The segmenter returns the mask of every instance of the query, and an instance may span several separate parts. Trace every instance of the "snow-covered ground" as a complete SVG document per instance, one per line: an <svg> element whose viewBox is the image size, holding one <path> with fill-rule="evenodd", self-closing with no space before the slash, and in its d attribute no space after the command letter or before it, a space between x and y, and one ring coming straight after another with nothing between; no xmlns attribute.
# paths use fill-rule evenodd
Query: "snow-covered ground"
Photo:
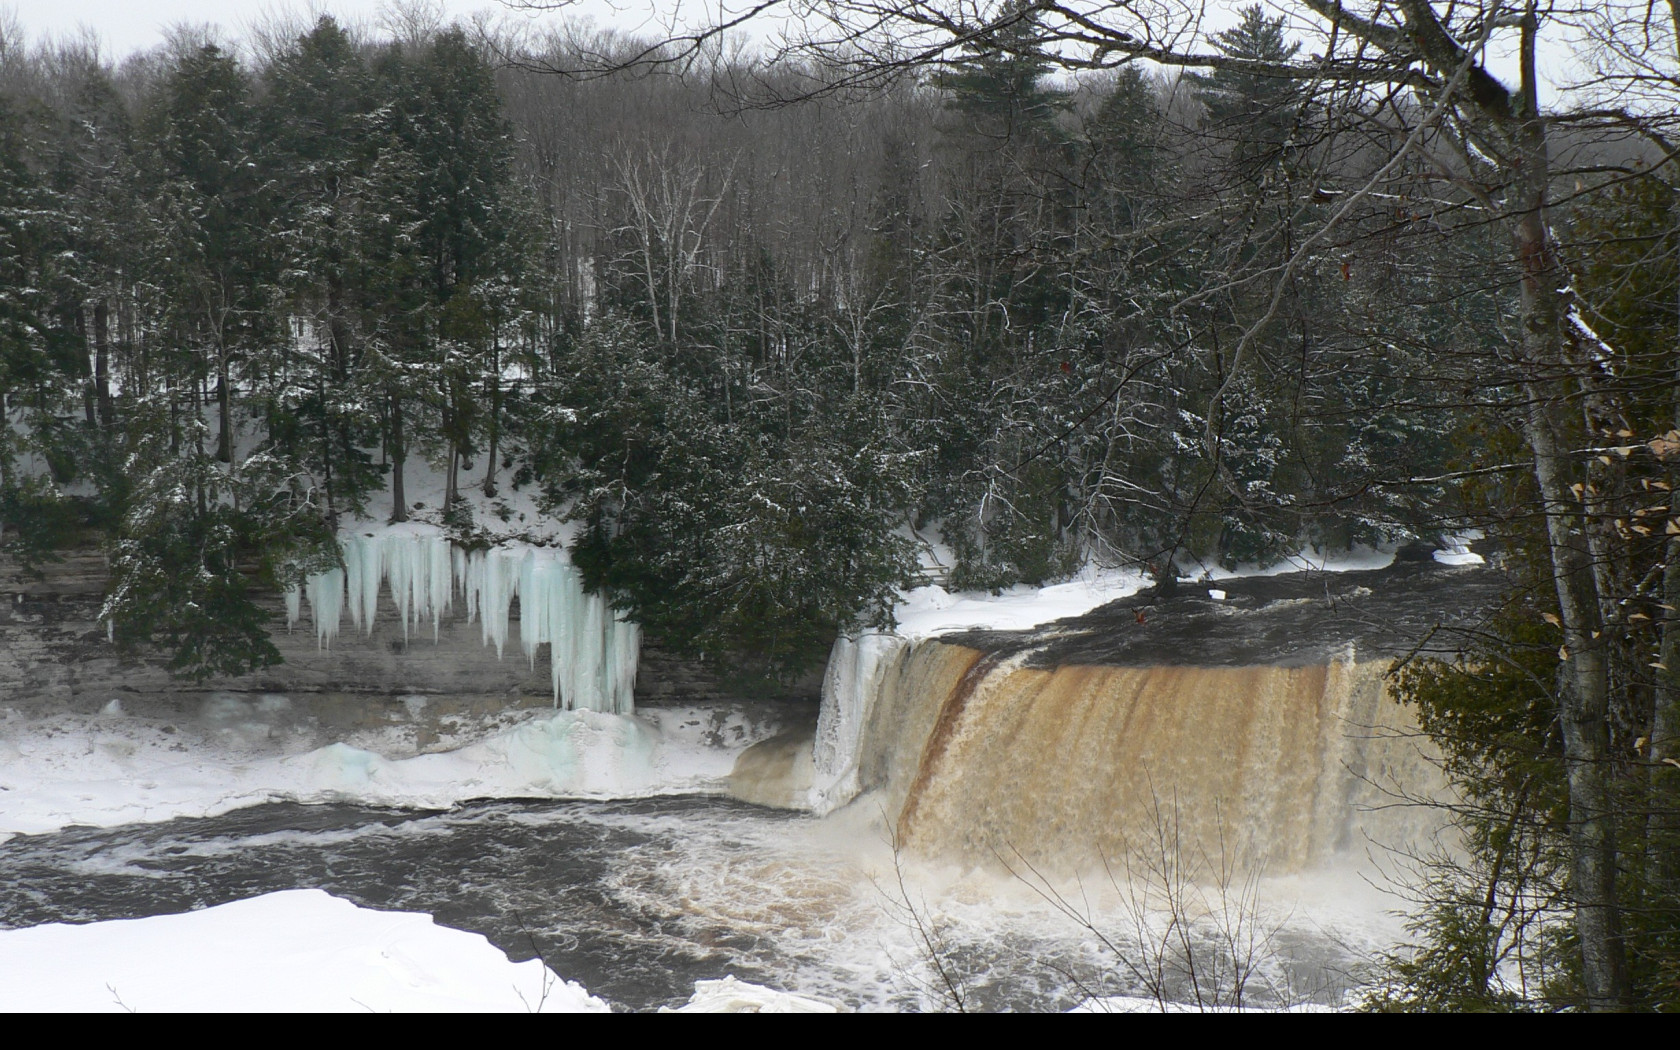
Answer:
<svg viewBox="0 0 1680 1050"><path fill-rule="evenodd" d="M290 703L280 696L251 699L214 695L192 722L126 715L116 703L98 715L27 714L0 708L0 839L81 825L104 826L215 814L272 801L349 802L411 808L444 808L475 798L617 798L720 791L739 751L771 731L735 711L666 706L627 717L589 711L534 711L450 751L386 758L412 750L398 728L320 747L290 746L270 716Z"/></svg>
<svg viewBox="0 0 1680 1050"><path fill-rule="evenodd" d="M1107 603L1132 596L1151 584L1149 576L1138 570L1087 566L1070 581L1041 587L1018 585L994 595L983 592L949 592L938 586L925 586L909 591L895 611L898 624L895 634L913 640L943 633L977 629L1006 630L1026 629L1054 620L1081 615ZM1302 571L1337 572L1383 569L1394 563L1394 551L1357 547L1350 551L1324 552L1311 548L1267 566L1242 565L1233 570L1216 566L1179 566L1184 587L1249 576L1269 576ZM1436 552L1435 561L1450 565L1480 564L1484 560L1466 547L1468 537L1449 539L1447 548ZM940 551L927 558L931 568L949 560L949 555Z"/></svg>
<svg viewBox="0 0 1680 1050"><path fill-rule="evenodd" d="M0 1012L154 1013L177 1012L474 1012L607 1013L611 1007L576 982L565 980L536 959L516 964L481 935L437 925L429 914L366 909L315 888L272 893L186 913L76 925L57 923L0 932ZM835 1005L728 977L698 982L688 1003L661 1013L835 1013Z"/></svg>
<svg viewBox="0 0 1680 1050"><path fill-rule="evenodd" d="M576 983L562 980L537 960L515 964L481 935L437 926L427 914L367 910L320 890L302 889L274 893L188 913L81 925L52 924L0 932L0 1012L482 1012L608 1012L608 1006Z"/></svg>

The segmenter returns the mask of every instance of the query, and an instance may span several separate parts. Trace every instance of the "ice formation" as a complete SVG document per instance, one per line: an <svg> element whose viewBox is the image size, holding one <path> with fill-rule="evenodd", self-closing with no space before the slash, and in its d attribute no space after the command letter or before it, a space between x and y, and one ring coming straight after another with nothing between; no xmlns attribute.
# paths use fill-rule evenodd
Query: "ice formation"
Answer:
<svg viewBox="0 0 1680 1050"><path fill-rule="evenodd" d="M687 1003L679 1007L661 1007L659 1013L840 1013L839 1007L821 1000L776 990L763 985L741 981L731 974L720 980L702 980L695 983L695 991Z"/></svg>
<svg viewBox="0 0 1680 1050"><path fill-rule="evenodd" d="M814 766L810 800L812 811L822 816L851 801L860 791L859 760L871 702L880 693L883 676L914 643L900 635L866 631L854 636L843 634L837 638L830 655L822 689L822 699L814 745Z"/></svg>
<svg viewBox="0 0 1680 1050"><path fill-rule="evenodd" d="M408 527L341 537L342 566L311 577L286 595L288 627L301 620L303 598L307 599L320 646L330 648L339 633L346 606L353 626L368 635L376 622L381 588L387 589L405 638L429 620L435 642L443 615L452 611L457 592L464 598L468 622L479 620L483 642L502 656L508 639L511 607L516 596L520 601L519 632L520 646L534 668L539 648L549 648L551 684L556 707L630 713L640 645L640 626L619 616L602 596L585 593L580 575L563 550L515 544L471 551L457 547L443 534Z"/></svg>

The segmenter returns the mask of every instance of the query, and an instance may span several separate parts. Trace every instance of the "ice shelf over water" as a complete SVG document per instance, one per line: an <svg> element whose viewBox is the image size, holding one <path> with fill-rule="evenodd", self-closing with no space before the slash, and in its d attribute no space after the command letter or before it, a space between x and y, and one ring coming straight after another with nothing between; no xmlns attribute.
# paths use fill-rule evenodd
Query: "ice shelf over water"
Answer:
<svg viewBox="0 0 1680 1050"><path fill-rule="evenodd" d="M330 648L338 637L346 609L354 627L369 635L374 627L381 588L387 591L406 639L429 620L435 642L443 615L452 611L457 595L463 599L468 620L480 622L483 642L502 656L508 639L511 607L516 596L520 601L519 633L520 647L534 668L539 648L549 648L551 682L556 707L623 714L631 712L640 643L640 626L619 616L602 596L585 593L580 575L563 550L512 543L470 552L453 544L446 535L424 526L401 526L341 537L342 566L310 577L286 596L289 628L301 620L303 599L307 599L319 646Z"/></svg>

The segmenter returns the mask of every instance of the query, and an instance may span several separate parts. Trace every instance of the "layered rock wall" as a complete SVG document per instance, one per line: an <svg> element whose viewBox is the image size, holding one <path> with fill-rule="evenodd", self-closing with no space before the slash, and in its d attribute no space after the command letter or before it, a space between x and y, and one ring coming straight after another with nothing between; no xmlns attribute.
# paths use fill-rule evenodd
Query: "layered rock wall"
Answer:
<svg viewBox="0 0 1680 1050"><path fill-rule="evenodd" d="M268 595L264 603L273 615L272 637L285 662L251 675L189 684L171 677L165 667L167 656L156 651L122 651L110 642L99 616L109 571L103 554L82 549L41 567L39 577L0 560L0 701L12 704L58 703L80 708L103 706L112 699L158 697L217 692L307 694L354 697L449 696L477 702L481 706L540 707L552 704L549 666L545 658L533 663L513 644L499 660L493 647L483 645L480 624L467 622L462 605L442 617L436 643L428 624L406 641L394 608L384 599L371 635L345 627L330 650L319 648L308 618L288 633L281 595ZM726 703L741 699L737 687L693 662L644 642L635 694L637 704ZM783 698L815 701L821 686L815 677L786 691Z"/></svg>

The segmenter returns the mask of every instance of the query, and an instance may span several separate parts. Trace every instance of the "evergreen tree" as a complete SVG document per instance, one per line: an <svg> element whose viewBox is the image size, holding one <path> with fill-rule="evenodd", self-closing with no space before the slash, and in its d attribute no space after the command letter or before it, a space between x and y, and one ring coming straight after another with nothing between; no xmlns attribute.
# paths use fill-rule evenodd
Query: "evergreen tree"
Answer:
<svg viewBox="0 0 1680 1050"><path fill-rule="evenodd" d="M996 145L1024 139L1057 144L1067 137L1058 124L1058 118L1070 108L1069 95L1046 84L1054 64L1046 52L1036 7L1020 0L1009 0L1000 17L992 20L989 29L975 34L961 45L959 57L935 71L930 82L949 95L948 107L961 118L961 130Z"/></svg>
<svg viewBox="0 0 1680 1050"><path fill-rule="evenodd" d="M272 617L256 600L259 585L271 590L300 583L301 573L329 568L340 557L311 486L282 459L261 454L248 458L232 473L202 448L204 442L189 435L183 450L171 450L163 426L153 426L124 466L134 481L128 509L110 553L112 579L102 612L119 644L150 643L168 650L170 672L195 681L218 675L238 676L281 662L267 630Z"/></svg>
<svg viewBox="0 0 1680 1050"><path fill-rule="evenodd" d="M71 221L63 201L33 165L38 129L9 98L0 93L0 550L19 558L28 567L49 556L59 537L63 518L60 485L74 478L78 446L66 391L79 373L72 341L54 314L51 290L59 281L57 262L64 257ZM24 461L44 458L48 472L24 469Z"/></svg>
<svg viewBox="0 0 1680 1050"><path fill-rule="evenodd" d="M509 250L512 209L506 197L510 174L511 140L488 64L457 27L433 38L417 58L405 59L393 53L382 62L383 87L390 100L390 134L406 153L401 162L413 175L411 197L412 230L402 242L404 287L390 286L400 297L402 324L394 330L386 358L391 384L389 443L392 451L394 519L407 516L399 498L409 430L404 427L404 412L421 406L437 418L446 472L445 511L453 509L461 463L472 454L481 414L479 392L501 383L499 374L491 375L503 309L490 298L503 298L517 266L517 253ZM420 396L420 405L409 405L410 396Z"/></svg>
<svg viewBox="0 0 1680 1050"><path fill-rule="evenodd" d="M1205 128L1228 146L1228 166L1246 182L1260 182L1268 171L1291 158L1302 115L1301 81L1290 77L1274 77L1238 68L1225 68L1206 73L1187 74L1206 110ZM1284 65L1298 53L1300 44L1286 39L1284 16L1268 17L1260 4L1254 4L1241 9L1239 25L1216 35L1215 48L1229 58Z"/></svg>
<svg viewBox="0 0 1680 1050"><path fill-rule="evenodd" d="M272 335L269 303L274 277L264 221L270 199L253 155L250 85L236 60L211 43L180 54L169 72L153 115L155 187L167 254L156 278L165 287L164 322L171 384L180 383L174 427L207 408L209 382L214 379L215 457L225 464L234 458L234 389L239 365Z"/></svg>
<svg viewBox="0 0 1680 1050"><path fill-rule="evenodd" d="M267 74L268 92L263 101L264 163L280 200L272 221L277 242L283 246L281 277L287 323L304 327L300 337L278 341L265 364L264 396L270 434L319 478L330 514L362 511L366 497L379 486L379 475L363 447L373 442L380 417L368 410L371 392L363 358L370 332L381 324L370 286L376 281L367 233L405 205L402 198L385 199L373 176L381 141L371 72L348 35L330 17L322 17L314 28L277 56Z"/></svg>

